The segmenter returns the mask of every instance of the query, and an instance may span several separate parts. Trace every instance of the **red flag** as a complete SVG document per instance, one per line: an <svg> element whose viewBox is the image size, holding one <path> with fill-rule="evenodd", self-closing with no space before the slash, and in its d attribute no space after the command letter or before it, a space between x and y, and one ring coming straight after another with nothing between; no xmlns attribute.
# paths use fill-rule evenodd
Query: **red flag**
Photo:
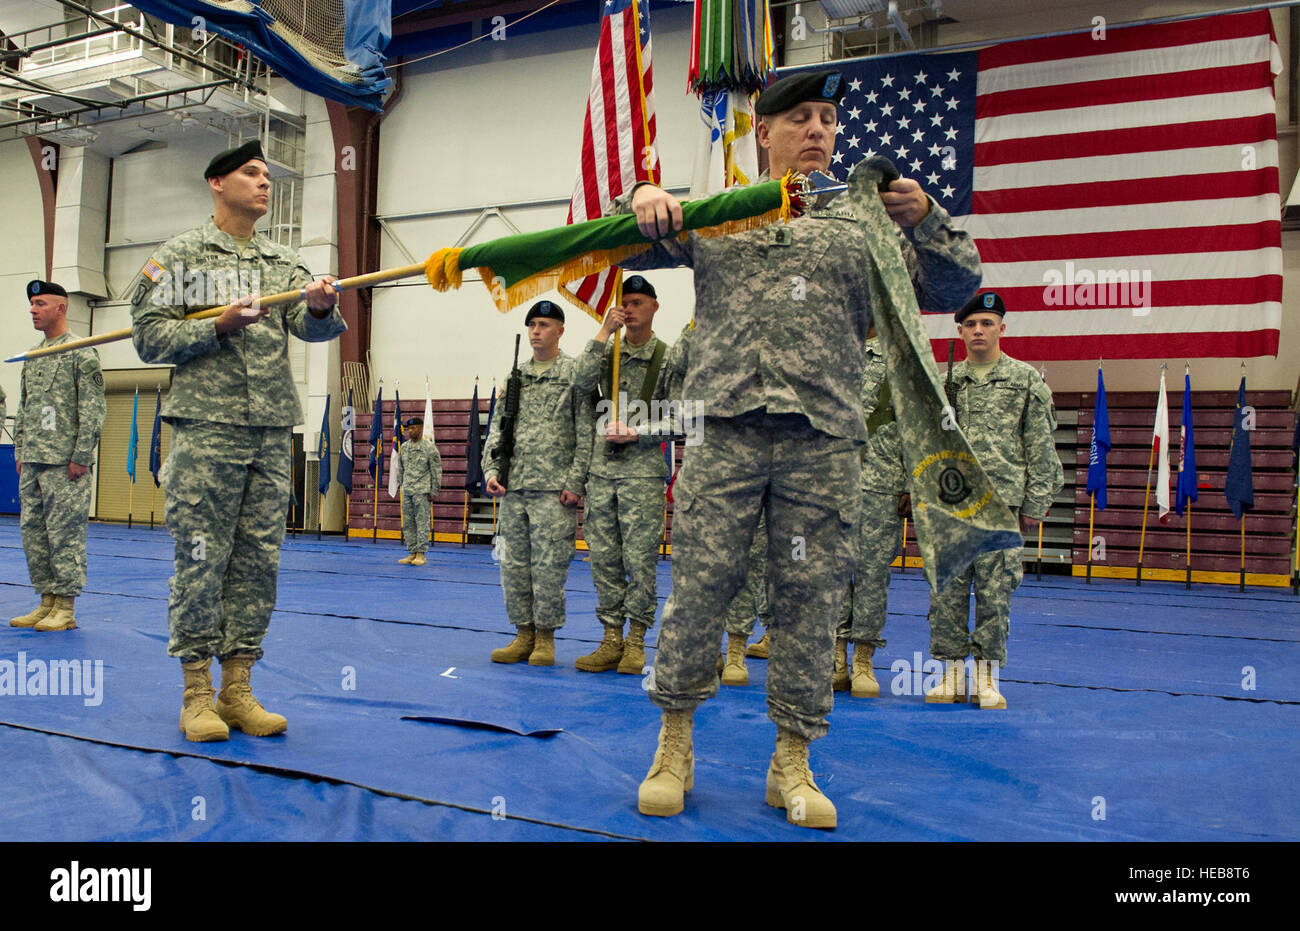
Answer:
<svg viewBox="0 0 1300 931"><path fill-rule="evenodd" d="M658 182L659 174L655 137L650 33L647 13L641 0L612 0L603 6L600 36L593 67L591 88L584 124L579 168L567 223L580 222L604 216L612 200L630 190L639 180ZM562 295L597 319L601 320L616 291L618 270L614 267L561 287Z"/></svg>

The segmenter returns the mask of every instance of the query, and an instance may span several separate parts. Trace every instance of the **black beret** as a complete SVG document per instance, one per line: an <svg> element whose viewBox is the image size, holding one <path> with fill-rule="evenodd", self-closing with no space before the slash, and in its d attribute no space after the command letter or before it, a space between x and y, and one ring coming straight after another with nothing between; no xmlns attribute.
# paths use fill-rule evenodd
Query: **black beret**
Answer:
<svg viewBox="0 0 1300 931"><path fill-rule="evenodd" d="M65 289L56 283L44 281L37 279L29 282L26 286L26 294L29 300L40 295L52 295L67 298L67 293Z"/></svg>
<svg viewBox="0 0 1300 931"><path fill-rule="evenodd" d="M657 299L657 295L653 286L645 279L639 275L634 275L624 279L622 290L623 294L634 293L643 294L653 299Z"/></svg>
<svg viewBox="0 0 1300 931"><path fill-rule="evenodd" d="M964 319L972 314L982 312L995 313L1002 317L1006 315L1006 308L1000 296L993 292L985 292L976 296L954 315L957 323L961 323Z"/></svg>
<svg viewBox="0 0 1300 931"><path fill-rule="evenodd" d="M404 426L423 425L423 421L422 417L410 417L406 422Z"/></svg>
<svg viewBox="0 0 1300 931"><path fill-rule="evenodd" d="M806 72L783 77L761 92L755 105L755 113L760 116L781 113L805 101L821 101L839 104L843 97L845 84L839 71L810 72Z"/></svg>
<svg viewBox="0 0 1300 931"><path fill-rule="evenodd" d="M224 175L237 169L251 159L266 161L260 141L255 139L236 148L221 152L212 159L205 170L204 175L205 180L210 178Z"/></svg>
<svg viewBox="0 0 1300 931"><path fill-rule="evenodd" d="M564 311L556 304L547 300L543 300L534 304L527 313L524 321L526 326L536 317L554 319L561 323L565 321Z"/></svg>

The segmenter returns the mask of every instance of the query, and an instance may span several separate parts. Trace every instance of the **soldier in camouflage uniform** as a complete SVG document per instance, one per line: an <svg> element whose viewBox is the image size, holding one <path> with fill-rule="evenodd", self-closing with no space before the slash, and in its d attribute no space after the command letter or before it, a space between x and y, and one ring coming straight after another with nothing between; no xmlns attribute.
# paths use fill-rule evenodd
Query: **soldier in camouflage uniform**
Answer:
<svg viewBox="0 0 1300 931"><path fill-rule="evenodd" d="M765 514L760 513L756 530L747 557L744 583L726 610L723 626L727 634L727 652L721 671L721 684L740 686L748 685L749 679L744 657L751 655L766 658L762 643L768 636L751 646L746 646L754 631L756 618L760 619L765 629L771 625L767 565L768 539Z"/></svg>
<svg viewBox="0 0 1300 931"><path fill-rule="evenodd" d="M967 348L967 359L954 367L952 401L957 420L998 493L1011 508L1018 509L1025 525L1031 528L1046 516L1053 498L1063 485L1063 469L1053 441L1056 418L1050 390L1033 367L1002 353L998 345L1005 330L1003 301L994 293L979 294L956 314L957 329ZM942 682L926 694L928 702L966 701L965 657L975 655L976 677L970 700L985 709L1005 709L1007 703L998 688L998 671L1006 661L1010 598L1022 579L1021 547L977 556L973 566L940 591L930 593L931 654L946 665ZM975 632L968 632L971 582L975 591Z"/></svg>
<svg viewBox="0 0 1300 931"><path fill-rule="evenodd" d="M564 326L564 311L551 301L538 301L525 316L533 357L520 366L521 391L507 485L498 480L502 468L501 428L504 412L499 405L485 444L482 463L488 494L503 498L500 513L500 531L497 540L506 610L517 634L510 644L491 653L492 662L549 666L554 664L554 633L565 621L564 583L574 554L579 503L585 493L594 412L588 396L575 388L576 361L558 349Z"/></svg>
<svg viewBox="0 0 1300 931"><path fill-rule="evenodd" d="M604 628L602 642L594 652L575 661L578 670L641 675L645 661L644 635L654 624L657 601L657 559L664 528L665 486L669 471L660 444L671 436L647 433L634 444L608 444L602 425L613 418L611 401L616 398L620 416L628 420L629 405L648 405L642 420L649 423L665 398L665 361L669 346L653 334L653 320L659 306L653 285L637 274L623 281L621 306L609 308L597 335L578 358L576 389L592 397L596 410L583 523L598 600L597 616ZM612 386L613 334L624 324L617 389ZM624 621L630 622L627 639L623 640Z"/></svg>
<svg viewBox="0 0 1300 931"><path fill-rule="evenodd" d="M133 341L142 361L176 365L162 415L174 429L171 450L162 470L167 525L176 543L169 606L169 655L179 659L186 679L180 727L189 741L225 740L231 726L258 737L281 733L288 727L284 716L268 713L252 694L249 682L275 602L279 559L290 495L292 429L303 417L288 358L288 337L325 342L346 330L329 278L317 282L293 251L255 233L253 224L266 213L271 181L259 143L253 142L217 155L204 172L215 207L209 221L164 243L144 267L132 298ZM251 292L268 294L301 289L303 302L262 308L251 300ZM187 312L240 300L214 319L184 320ZM214 707L209 666L214 656L222 663L222 685Z"/></svg>
<svg viewBox="0 0 1300 931"><path fill-rule="evenodd" d="M881 635L886 621L890 565L901 544L901 521L910 511L899 439L885 373L885 363L878 337L872 336L866 344L866 369L862 389L863 410L868 426L868 442L862 446L861 508L855 538L856 553L852 579L842 604L837 634L833 687L839 691L850 689L854 697L879 697L879 686L872 666L873 653L887 644ZM847 644L854 642L852 668L848 665Z"/></svg>
<svg viewBox="0 0 1300 931"><path fill-rule="evenodd" d="M412 417L406 423L407 440L401 445L400 468L403 538L409 554L398 563L421 566L426 564L425 553L429 544L431 508L441 485L442 472L440 455L434 439L422 438L423 417Z"/></svg>
<svg viewBox="0 0 1300 931"><path fill-rule="evenodd" d="M15 459L19 473L20 525L30 578L42 602L32 612L12 619L10 625L44 631L72 630L76 627L74 601L84 587L86 570L86 539L95 451L106 412L104 384L97 353L90 347L28 360L23 365L13 436ZM46 335L39 348L69 342L76 338L68 331L66 319L67 292L57 284L35 280L26 285L34 327Z"/></svg>
<svg viewBox="0 0 1300 931"><path fill-rule="evenodd" d="M830 828L836 824L835 806L815 787L808 762L808 742L827 733L835 625L852 557L850 534L858 508L860 461L856 447L867 439L860 402L865 336L872 321L875 268L869 258L880 246L882 217L893 218L896 237L887 247L900 249L925 307L957 309L979 285L979 253L915 181L900 179L877 195L869 167L850 178L850 195L828 210L815 210L786 224L715 238L694 234L660 239L654 248L621 264L634 269L686 264L695 270L697 336L687 372L686 396L703 402L707 416L702 447L692 450L675 488L674 591L664 614L651 698L664 711L658 751L639 793L639 811L657 816L679 813L693 780L691 722L695 707L719 688L714 666L725 609L744 582L745 554L753 538L760 510L766 509L773 619L767 685L769 715L778 725L777 747L768 771L766 800L799 826ZM827 169L834 144L842 78L837 72L793 75L774 83L758 98L758 142L770 151L771 175ZM632 208L646 237L666 237L681 225L679 203L654 185L640 185L618 205ZM606 435L623 435L622 425L614 424Z"/></svg>

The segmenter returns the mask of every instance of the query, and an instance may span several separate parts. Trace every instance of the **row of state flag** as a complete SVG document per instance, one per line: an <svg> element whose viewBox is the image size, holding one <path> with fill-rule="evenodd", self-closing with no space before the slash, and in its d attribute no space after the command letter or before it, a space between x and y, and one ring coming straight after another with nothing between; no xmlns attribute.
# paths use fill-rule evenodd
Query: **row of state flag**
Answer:
<svg viewBox="0 0 1300 931"><path fill-rule="evenodd" d="M1233 435L1224 491L1234 517L1238 519L1254 507L1253 479L1251 463L1249 413L1246 402L1246 380L1243 376L1239 386L1235 407ZM1107 484L1106 459L1111 447L1108 409L1103 374L1099 366L1092 431L1086 492L1093 496L1096 508L1103 511L1107 505ZM1179 465L1174 504L1177 514L1181 516L1188 503L1198 501L1198 488L1190 375L1189 371L1185 376L1180 442ZM1152 440L1152 458L1157 464L1156 497L1160 522L1167 522L1170 504L1169 424L1165 374L1162 369Z"/></svg>
<svg viewBox="0 0 1300 931"><path fill-rule="evenodd" d="M161 388L157 388L155 416L153 423L149 459L149 468L156 488L160 486L160 472L162 464L161 449L162 426L161 413ZM138 454L138 444L139 436L138 427L139 391L137 387L133 399L133 407L127 457L127 473L133 485L136 479L136 461Z"/></svg>

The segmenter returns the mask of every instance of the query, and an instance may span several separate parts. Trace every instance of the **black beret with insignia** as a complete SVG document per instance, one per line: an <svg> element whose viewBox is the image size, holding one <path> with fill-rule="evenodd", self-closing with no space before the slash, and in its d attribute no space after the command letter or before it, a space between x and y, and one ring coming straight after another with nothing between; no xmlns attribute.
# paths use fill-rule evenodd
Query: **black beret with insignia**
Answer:
<svg viewBox="0 0 1300 931"><path fill-rule="evenodd" d="M806 72L783 77L761 92L755 105L755 113L760 116L781 113L805 101L817 101L828 102L838 105L843 97L845 84L840 71L823 71L819 72Z"/></svg>
<svg viewBox="0 0 1300 931"><path fill-rule="evenodd" d="M524 321L526 326L535 318L545 318L554 319L561 323L565 321L564 312L558 305L548 300L543 300L534 304L527 313Z"/></svg>
<svg viewBox="0 0 1300 931"><path fill-rule="evenodd" d="M29 282L26 286L26 294L29 300L40 295L52 295L67 298L68 294L64 288L56 283L44 281L37 279Z"/></svg>
<svg viewBox="0 0 1300 931"><path fill-rule="evenodd" d="M657 295L653 286L645 279L639 275L634 275L625 279L623 283L622 290L622 294L636 293L643 294L653 299L657 299Z"/></svg>
<svg viewBox="0 0 1300 931"><path fill-rule="evenodd" d="M996 314L1004 318L1007 310L1000 296L993 292L985 292L976 296L954 315L957 323L961 323L965 318L975 313L987 312Z"/></svg>
<svg viewBox="0 0 1300 931"><path fill-rule="evenodd" d="M423 425L423 417L410 417L406 422L404 426Z"/></svg>
<svg viewBox="0 0 1300 931"><path fill-rule="evenodd" d="M237 169L251 159L266 161L260 141L255 139L236 148L221 152L212 159L205 170L204 175L205 179L224 175Z"/></svg>

